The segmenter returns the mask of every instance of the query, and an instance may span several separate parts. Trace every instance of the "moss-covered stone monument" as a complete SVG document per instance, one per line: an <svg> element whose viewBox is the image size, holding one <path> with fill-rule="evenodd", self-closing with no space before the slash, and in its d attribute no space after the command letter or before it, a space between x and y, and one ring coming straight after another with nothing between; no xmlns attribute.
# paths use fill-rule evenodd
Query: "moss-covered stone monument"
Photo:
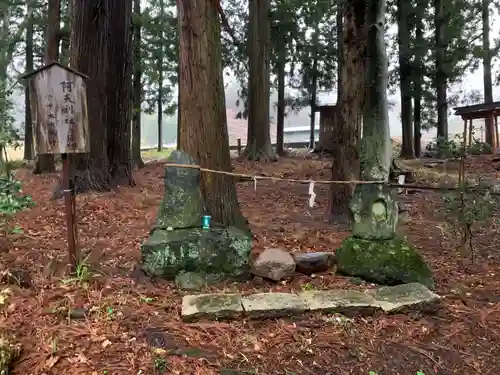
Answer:
<svg viewBox="0 0 500 375"><path fill-rule="evenodd" d="M155 226L141 248L141 269L150 276L173 279L182 272L194 272L217 277L240 277L249 273L249 258L252 245L252 237L250 233L235 227L226 227L213 222L209 229L203 229L201 225L203 215L211 213L204 212L204 205L200 187L200 169L167 166L165 176L165 191ZM169 163L195 165L194 159L184 152L174 151L168 159Z"/></svg>
<svg viewBox="0 0 500 375"><path fill-rule="evenodd" d="M392 285L417 282L430 288L434 287L431 271L418 252L401 236L396 233L398 217L398 208L388 184L392 151L389 128L387 93L387 60L384 41L384 31L385 1L376 2L377 7L367 7L366 20L368 26L366 92L363 119L363 137L361 141L361 180L370 181L380 181L380 184L357 184L350 206L354 221L352 235L345 240L336 253L338 272L382 284Z"/></svg>

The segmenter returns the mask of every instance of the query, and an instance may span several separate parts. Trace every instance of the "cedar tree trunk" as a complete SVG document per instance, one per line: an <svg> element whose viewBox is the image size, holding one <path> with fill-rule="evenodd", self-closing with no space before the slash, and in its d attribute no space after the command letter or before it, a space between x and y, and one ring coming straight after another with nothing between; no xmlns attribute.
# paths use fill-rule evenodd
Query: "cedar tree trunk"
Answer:
<svg viewBox="0 0 500 375"><path fill-rule="evenodd" d="M437 136L448 140L448 122L447 113L448 109L447 96L447 74L445 64L445 58L447 46L445 39L445 28L446 26L445 19L444 0L435 0L435 35L436 53L435 57L436 61L436 85L437 107L438 120L437 123Z"/></svg>
<svg viewBox="0 0 500 375"><path fill-rule="evenodd" d="M402 148L401 157L411 159L415 157L414 149L413 134L412 92L410 38L410 24L409 20L411 11L411 2L404 0L398 0L398 34L399 56L400 93L401 97L401 110L402 132Z"/></svg>
<svg viewBox="0 0 500 375"><path fill-rule="evenodd" d="M107 49L107 65L109 74L106 81L107 103L107 152L110 181L113 186L126 185L134 185L132 174L131 133L131 109L132 87L132 29L131 25L132 13L132 0L105 0L108 4L108 11L107 26L108 30Z"/></svg>
<svg viewBox="0 0 500 375"><path fill-rule="evenodd" d="M141 22L140 18L141 14L140 4L140 0L134 0L134 22L133 26L134 34L133 57L133 65L134 69L133 76L133 101L132 136L132 157L134 165L140 168L144 167L144 163L141 154L141 116L142 112L141 108L142 102L142 90L141 83L142 79L141 52Z"/></svg>
<svg viewBox="0 0 500 375"><path fill-rule="evenodd" d="M29 85L27 81L25 89L25 126L24 149L24 160L33 160L33 128L30 104L30 94ZM33 41L34 27L33 6L33 2L29 0L27 10L26 42L25 59L26 57L26 73L34 71L33 52Z"/></svg>
<svg viewBox="0 0 500 375"><path fill-rule="evenodd" d="M109 190L109 174L107 152L107 112L108 94L106 90L108 75L107 44L108 37L106 1L96 2L92 0L75 0L72 17L71 48L70 64L75 69L89 76L90 80L87 88L88 118L90 137L90 152L86 154L78 154L70 155L70 177L77 193L91 190L96 191L104 191ZM121 100L130 101L128 97ZM118 73L114 69L113 74Z"/></svg>
<svg viewBox="0 0 500 375"><path fill-rule="evenodd" d="M179 69L181 130L180 137L180 149L198 160L202 167L218 170L231 171L231 164L225 105L225 99L221 60L220 27L217 10L213 3L206 0L177 0L178 17L180 26L180 50ZM201 172L201 189L207 210L215 222L226 225L247 226L241 214L233 177L221 174Z"/></svg>
<svg viewBox="0 0 500 375"><path fill-rule="evenodd" d="M351 1L339 8L344 14L345 22L342 22L342 34L338 33L339 54L341 53L340 81L338 85L337 124L338 131L334 132L332 151L333 156L332 169L332 180L345 181L359 179L359 139L362 122L362 115L364 99L365 81L366 38L365 25L365 3L361 1ZM331 220L338 223L348 223L351 219L349 204L352 197L354 186L343 184L332 184L330 189L330 210Z"/></svg>
<svg viewBox="0 0 500 375"><path fill-rule="evenodd" d="M249 32L248 45L249 67L248 92L248 127L247 144L243 155L250 160L263 161L276 161L277 159L272 148L270 136L270 111L269 107L270 89L270 35L269 4L269 0L249 0Z"/></svg>

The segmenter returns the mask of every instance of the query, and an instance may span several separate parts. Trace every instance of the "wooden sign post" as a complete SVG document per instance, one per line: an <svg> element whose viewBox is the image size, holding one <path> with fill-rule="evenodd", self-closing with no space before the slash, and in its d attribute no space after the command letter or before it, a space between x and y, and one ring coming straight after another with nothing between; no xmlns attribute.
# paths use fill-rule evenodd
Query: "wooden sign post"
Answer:
<svg viewBox="0 0 500 375"><path fill-rule="evenodd" d="M62 179L67 220L68 249L69 261L72 271L76 269L78 262L77 235L75 215L75 199L74 188L70 179L70 168L68 154L77 153L89 153L89 147L88 112L87 107L86 84L88 77L83 74L56 62L53 62L25 75L21 78L30 78L30 107L33 119L35 152L39 154L61 154L63 166Z"/></svg>

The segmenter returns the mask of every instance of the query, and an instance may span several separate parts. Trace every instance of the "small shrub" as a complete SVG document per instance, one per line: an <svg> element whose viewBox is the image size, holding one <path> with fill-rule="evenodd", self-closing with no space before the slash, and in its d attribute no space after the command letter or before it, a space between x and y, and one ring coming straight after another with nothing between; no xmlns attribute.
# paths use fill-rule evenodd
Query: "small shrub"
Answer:
<svg viewBox="0 0 500 375"><path fill-rule="evenodd" d="M473 155L478 155L491 154L492 150L492 147L488 144L477 139L474 139L474 140L469 148L469 153Z"/></svg>
<svg viewBox="0 0 500 375"><path fill-rule="evenodd" d="M468 180L464 178L462 183L460 183L457 190L444 194L443 198L444 204L444 213L445 219L459 239L459 248L460 252L463 257L470 257L474 260L473 240L479 225L490 219L496 207L498 207L498 201L492 191L491 185L482 182L472 183Z"/></svg>

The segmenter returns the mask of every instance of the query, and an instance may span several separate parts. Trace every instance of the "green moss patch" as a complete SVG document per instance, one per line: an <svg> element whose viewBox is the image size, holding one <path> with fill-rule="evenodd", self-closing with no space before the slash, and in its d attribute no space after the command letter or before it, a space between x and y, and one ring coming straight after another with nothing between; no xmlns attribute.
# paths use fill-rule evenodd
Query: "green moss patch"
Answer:
<svg viewBox="0 0 500 375"><path fill-rule="evenodd" d="M353 237L348 237L342 244L336 253L338 272L347 275L361 278L368 281L386 285L395 285L416 282L424 285L431 289L435 288L431 270L418 252L404 239L400 237L395 237L391 239L377 241L360 239Z"/></svg>

